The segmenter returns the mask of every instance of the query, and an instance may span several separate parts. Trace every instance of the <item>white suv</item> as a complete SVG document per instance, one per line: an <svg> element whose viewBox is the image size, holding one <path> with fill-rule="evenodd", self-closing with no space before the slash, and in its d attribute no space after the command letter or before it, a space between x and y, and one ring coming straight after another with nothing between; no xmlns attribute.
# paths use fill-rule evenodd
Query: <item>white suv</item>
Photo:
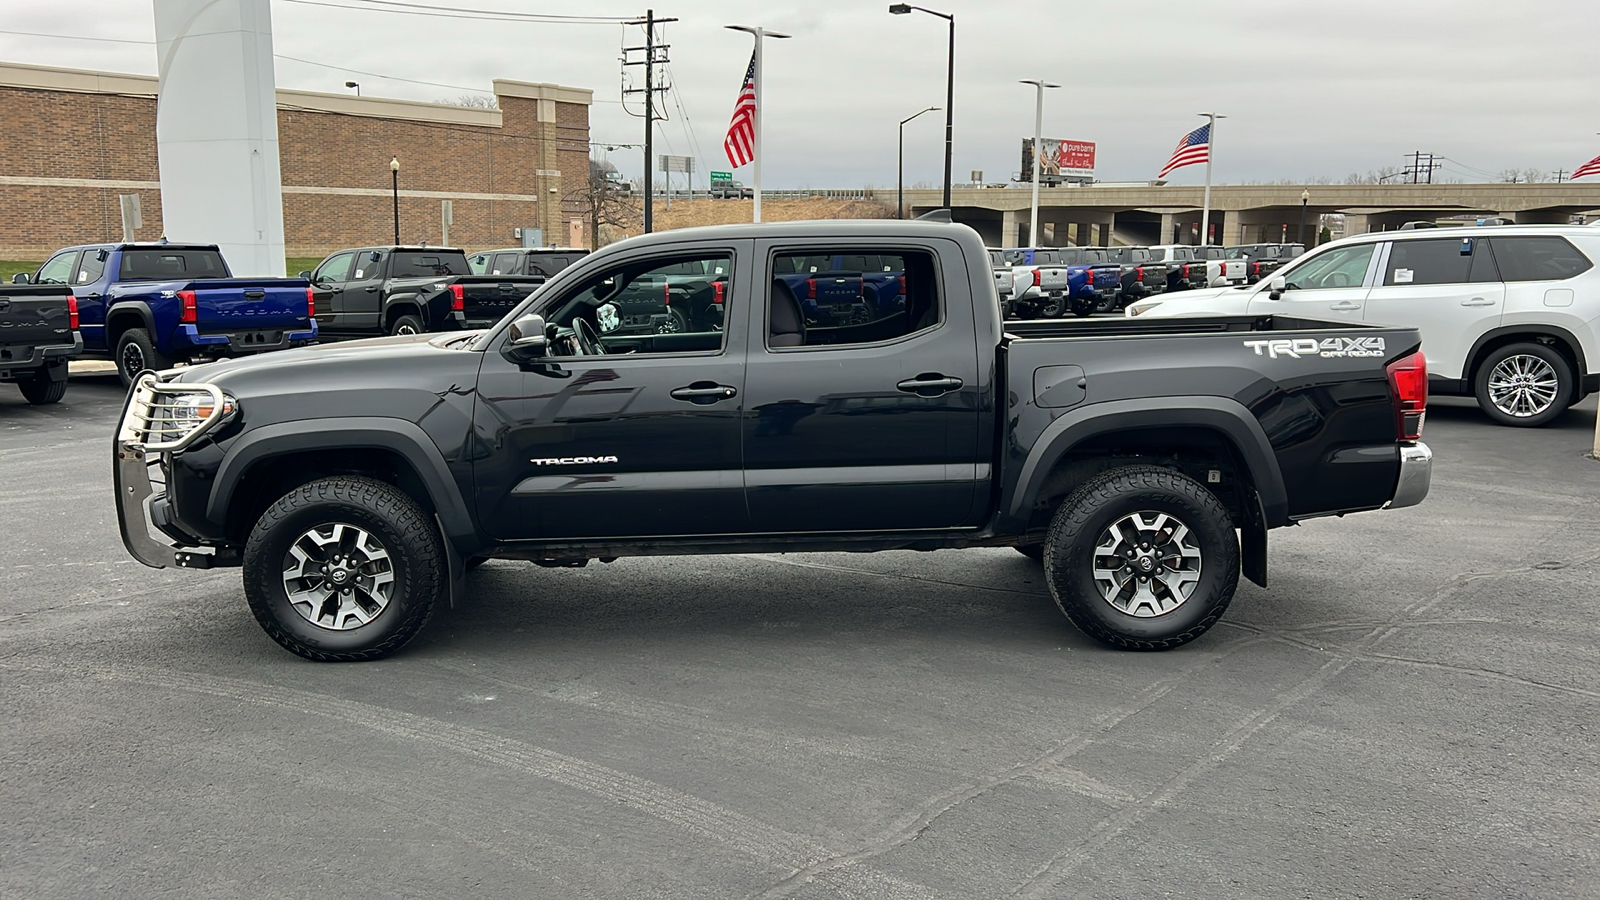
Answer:
<svg viewBox="0 0 1600 900"><path fill-rule="evenodd" d="M1129 305L1126 315L1150 317L1276 313L1317 320L1351 320L1420 328L1428 362L1430 391L1440 394L1473 395L1489 418L1506 425L1544 425L1600 385L1600 268L1600 230L1583 226L1527 225L1369 233L1324 244L1258 284L1215 290L1191 291Z"/></svg>

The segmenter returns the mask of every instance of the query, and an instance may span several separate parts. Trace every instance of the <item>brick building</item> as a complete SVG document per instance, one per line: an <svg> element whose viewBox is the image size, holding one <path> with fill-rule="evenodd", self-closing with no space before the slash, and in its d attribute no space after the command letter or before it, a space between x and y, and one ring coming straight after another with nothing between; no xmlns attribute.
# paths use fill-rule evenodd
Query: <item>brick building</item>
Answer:
<svg viewBox="0 0 1600 900"><path fill-rule="evenodd" d="M498 110L279 89L277 99L287 256L314 257L343 246L389 243L394 228L390 157L399 159L401 241L442 243L442 200L452 201L449 244L473 249L517 245L514 229L540 229L544 243L589 245L580 206L570 199L587 181L590 90L495 79ZM163 236L155 127L157 80L151 77L0 63L0 110L9 126L0 130L0 259L39 260L60 246L122 239L121 194L138 194L143 221L134 238L151 241Z"/></svg>

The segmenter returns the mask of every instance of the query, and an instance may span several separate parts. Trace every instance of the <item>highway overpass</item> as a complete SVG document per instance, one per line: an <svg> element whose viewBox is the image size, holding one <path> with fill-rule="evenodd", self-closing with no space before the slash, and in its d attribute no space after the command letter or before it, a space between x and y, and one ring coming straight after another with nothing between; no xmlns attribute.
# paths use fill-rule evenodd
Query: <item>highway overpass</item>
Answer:
<svg viewBox="0 0 1600 900"><path fill-rule="evenodd" d="M1226 245L1296 239L1300 221L1302 192L1310 193L1305 212L1305 243L1314 243L1319 215L1333 213L1344 215L1345 235L1397 228L1405 222L1464 215L1503 216L1520 223L1565 223L1573 214L1600 214L1600 181L1591 182L1455 184L1341 185L1225 185L1212 188L1212 242ZM1198 243L1203 187L1105 184L1080 187L1040 188L1041 245L1105 245L1114 237L1124 243ZM999 188L957 186L952 192L952 217L977 229L991 246L1026 246L1031 190L1026 184ZM919 215L942 205L940 189L905 190L909 216ZM893 203L886 191L879 195Z"/></svg>

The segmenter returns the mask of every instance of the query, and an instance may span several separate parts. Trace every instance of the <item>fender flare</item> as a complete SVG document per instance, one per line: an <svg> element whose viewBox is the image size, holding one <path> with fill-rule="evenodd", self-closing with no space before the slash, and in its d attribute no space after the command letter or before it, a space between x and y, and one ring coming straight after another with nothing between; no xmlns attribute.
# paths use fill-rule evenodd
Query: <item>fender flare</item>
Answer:
<svg viewBox="0 0 1600 900"><path fill-rule="evenodd" d="M107 350L112 351L116 349L110 338L112 331L111 326L119 320L131 317L141 320L143 326L150 334L153 341L157 337L153 312L145 300L119 300L108 304L104 321L104 334L106 338Z"/></svg>
<svg viewBox="0 0 1600 900"><path fill-rule="evenodd" d="M427 316L427 306L420 293L406 293L395 295L385 300L382 305L379 326L385 335L390 323L395 314L396 309L403 310L398 315L405 315L407 310L422 320L425 332L431 327Z"/></svg>
<svg viewBox="0 0 1600 900"><path fill-rule="evenodd" d="M1487 331L1475 341L1466 357L1466 362L1462 376L1462 382L1468 395L1472 393L1476 367L1484 353L1484 346L1499 338L1518 335L1554 337L1562 341L1572 350L1578 370L1575 374L1575 403L1585 397L1584 380L1588 373L1588 364L1581 341L1569 330L1558 326L1528 323L1519 325L1503 325Z"/></svg>
<svg viewBox="0 0 1600 900"><path fill-rule="evenodd" d="M1035 442L1023 465L1005 514L1013 523L1026 523L1034 500L1058 461L1074 447L1096 436L1118 431L1147 430L1176 427L1199 427L1218 432L1234 446L1245 464L1259 500L1266 528L1289 524L1287 493L1278 460L1260 423L1244 405L1233 399L1209 396L1170 396L1101 402L1069 411L1050 424Z"/></svg>
<svg viewBox="0 0 1600 900"><path fill-rule="evenodd" d="M386 417L352 417L337 419L321 418L271 424L246 432L237 439L218 468L207 503L206 518L215 523L226 522L228 505L245 473L258 463L290 453L330 449L371 448L396 452L408 462L422 480L449 543L473 546L480 544L472 516L440 450L423 429L408 420Z"/></svg>

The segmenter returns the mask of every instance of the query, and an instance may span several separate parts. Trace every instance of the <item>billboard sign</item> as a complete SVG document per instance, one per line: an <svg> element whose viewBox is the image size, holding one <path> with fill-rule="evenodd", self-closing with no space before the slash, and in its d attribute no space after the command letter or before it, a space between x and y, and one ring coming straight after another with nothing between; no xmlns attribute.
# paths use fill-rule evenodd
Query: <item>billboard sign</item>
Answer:
<svg viewBox="0 0 1600 900"><path fill-rule="evenodd" d="M1064 176L1092 176L1095 165L1096 145L1092 142L1056 139L1043 139L1040 163L1041 179L1054 180ZM1033 165L1032 152L1033 138L1023 138L1021 176L1022 181L1031 181Z"/></svg>

